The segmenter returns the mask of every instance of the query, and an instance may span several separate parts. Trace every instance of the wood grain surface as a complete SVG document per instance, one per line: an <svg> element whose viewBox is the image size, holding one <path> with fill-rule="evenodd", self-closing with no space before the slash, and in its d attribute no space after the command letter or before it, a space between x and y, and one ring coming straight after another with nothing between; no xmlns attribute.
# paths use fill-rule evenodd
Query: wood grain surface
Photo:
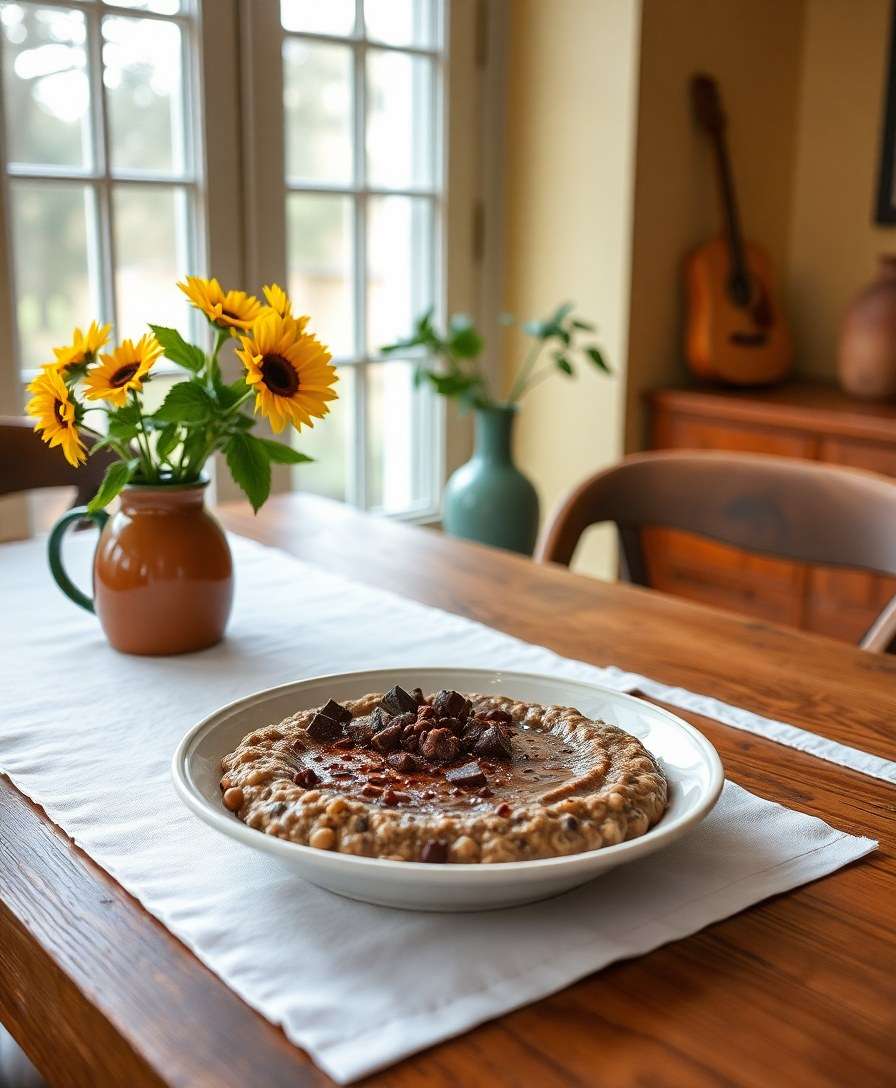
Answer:
<svg viewBox="0 0 896 1088"><path fill-rule="evenodd" d="M881 849L857 864L638 959L619 963L563 991L405 1061L363 1083L385 1088L605 1085L891 1085L896 1056L896 788L697 716L685 715L707 734L722 755L729 778L758 794L821 817L844 830L878 837ZM274 498L256 519L242 507L225 510L227 526L331 570L460 613L581 660L633 669L800 725L888 758L896 756L896 658L870 655L823 638L739 618L633 587L609 585L411 527L372 519L326 501L292 495ZM239 1000L6 780L0 777L0 1016L54 1086L188 1085L209 1088L325 1085L331 1082L274 1028Z"/></svg>

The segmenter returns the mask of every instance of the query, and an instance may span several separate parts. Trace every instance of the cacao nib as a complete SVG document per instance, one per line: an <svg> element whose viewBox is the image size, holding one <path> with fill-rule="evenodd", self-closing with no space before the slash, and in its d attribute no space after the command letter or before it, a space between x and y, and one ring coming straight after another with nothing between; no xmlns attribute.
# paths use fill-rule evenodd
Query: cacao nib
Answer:
<svg viewBox="0 0 896 1088"><path fill-rule="evenodd" d="M500 817L508 817L511 813L511 806L505 802L498 806L496 810L496 814Z"/></svg>
<svg viewBox="0 0 896 1088"><path fill-rule="evenodd" d="M507 725L511 725L513 721L512 716L504 710L494 709L479 716L489 721Z"/></svg>
<svg viewBox="0 0 896 1088"><path fill-rule="evenodd" d="M322 707L320 712L330 718L342 724L346 723L352 719L352 713L346 708L332 699L330 699L324 707Z"/></svg>
<svg viewBox="0 0 896 1088"><path fill-rule="evenodd" d="M471 719L466 725L462 737L463 744L466 750L472 751L473 748L488 727L477 719Z"/></svg>
<svg viewBox="0 0 896 1088"><path fill-rule="evenodd" d="M356 744L360 747L365 747L369 745L374 732L374 730L368 717L363 717L354 720L347 725L346 729L349 735Z"/></svg>
<svg viewBox="0 0 896 1088"><path fill-rule="evenodd" d="M417 719L415 714L409 713L403 713L394 717L389 724L392 725L400 725L403 729L407 727L416 725Z"/></svg>
<svg viewBox="0 0 896 1088"><path fill-rule="evenodd" d="M424 694L421 688L416 687L412 690L411 694L415 700L419 707L426 705L428 705Z"/></svg>
<svg viewBox="0 0 896 1088"><path fill-rule="evenodd" d="M477 761L471 761L458 767L449 769L445 774L445 779L453 785L470 787L475 786L482 786L487 784L487 779Z"/></svg>
<svg viewBox="0 0 896 1088"><path fill-rule="evenodd" d="M510 739L505 732L496 725L492 725L485 730L473 748L473 752L479 757L505 762L509 762L512 758L512 747Z"/></svg>
<svg viewBox="0 0 896 1088"><path fill-rule="evenodd" d="M380 706L393 715L405 713L416 713L418 705L416 698L396 684L381 700Z"/></svg>
<svg viewBox="0 0 896 1088"><path fill-rule="evenodd" d="M441 718L445 717L466 718L469 713L471 704L461 693L444 689L439 691L432 703L437 716Z"/></svg>
<svg viewBox="0 0 896 1088"><path fill-rule="evenodd" d="M313 769L309 768L302 768L294 774L293 779L294 783L305 788L310 788L320 781L319 777Z"/></svg>
<svg viewBox="0 0 896 1088"><path fill-rule="evenodd" d="M307 735L317 741L325 741L334 740L342 736L342 728L339 722L319 712L313 716L307 728Z"/></svg>
<svg viewBox="0 0 896 1088"><path fill-rule="evenodd" d="M334 747L341 750L346 750L351 749L354 745L354 740L349 737L348 738L344 738L335 742Z"/></svg>
<svg viewBox="0 0 896 1088"><path fill-rule="evenodd" d="M410 799L408 795L388 788L383 795L383 800L385 804L392 806L400 804L409 800Z"/></svg>
<svg viewBox="0 0 896 1088"><path fill-rule="evenodd" d="M442 762L447 762L458 757L461 749L459 740L446 728L433 728L422 738L419 749L421 756Z"/></svg>
<svg viewBox="0 0 896 1088"><path fill-rule="evenodd" d="M378 751L385 754L393 751L401 744L402 728L400 725L389 725L373 735L371 742L372 747Z"/></svg>
<svg viewBox="0 0 896 1088"><path fill-rule="evenodd" d="M402 773L408 773L416 771L420 769L422 765L418 757L406 751L390 754L386 761L389 766Z"/></svg>
<svg viewBox="0 0 896 1088"><path fill-rule="evenodd" d="M430 863L443 863L447 862L448 856L448 848L446 843L436 840L429 840L422 848L420 858L421 862Z"/></svg>
<svg viewBox="0 0 896 1088"><path fill-rule="evenodd" d="M457 736L461 736L464 730L464 724L456 718L450 717L439 720L439 726L448 729Z"/></svg>
<svg viewBox="0 0 896 1088"><path fill-rule="evenodd" d="M417 717L419 722L435 718L436 713L433 707L427 704L418 708Z"/></svg>

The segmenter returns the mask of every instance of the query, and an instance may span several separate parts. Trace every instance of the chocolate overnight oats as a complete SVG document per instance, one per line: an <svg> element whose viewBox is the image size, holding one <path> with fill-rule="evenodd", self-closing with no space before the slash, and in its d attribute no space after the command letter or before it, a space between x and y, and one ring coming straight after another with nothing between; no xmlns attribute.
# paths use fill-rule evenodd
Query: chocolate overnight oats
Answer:
<svg viewBox="0 0 896 1088"><path fill-rule="evenodd" d="M644 834L663 815L667 800L667 781L654 759L637 739L617 727L589 719L573 708L523 703L512 698L442 691L430 696L398 688L297 713L280 723L252 731L222 761L223 804L248 825L267 834L326 850L396 860L431 862L509 862L566 855L612 845Z"/></svg>

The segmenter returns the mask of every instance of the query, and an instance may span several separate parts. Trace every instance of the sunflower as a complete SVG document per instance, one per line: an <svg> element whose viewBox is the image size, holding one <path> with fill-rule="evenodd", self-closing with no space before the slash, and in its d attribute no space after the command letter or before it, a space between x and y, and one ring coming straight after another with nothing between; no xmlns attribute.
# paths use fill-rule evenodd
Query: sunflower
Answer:
<svg viewBox="0 0 896 1088"><path fill-rule="evenodd" d="M146 334L135 344L126 338L111 354L101 354L101 362L89 368L85 377L85 398L93 400L104 399L119 409L125 405L129 390L138 391L142 388L143 380L159 356L163 354L163 349L154 335Z"/></svg>
<svg viewBox="0 0 896 1088"><path fill-rule="evenodd" d="M66 372L70 367L93 362L98 351L107 342L111 329L111 324L100 325L94 320L85 333L79 327L74 329L71 344L52 349L56 360L49 364L53 369L61 373Z"/></svg>
<svg viewBox="0 0 896 1088"><path fill-rule="evenodd" d="M35 419L35 430L41 433L41 438L52 447L61 446L67 461L76 468L86 460L86 452L76 425L75 404L59 372L50 364L42 369L36 378L29 384L28 389L32 396L27 405L26 412Z"/></svg>
<svg viewBox="0 0 896 1088"><path fill-rule="evenodd" d="M288 422L300 430L302 424L313 426L312 417L323 418L328 412L327 402L338 398L331 387L338 380L334 366L330 366L331 354L314 336L303 331L304 326L292 318L270 312L257 322L249 335L240 337L242 348L236 351L246 367L245 381L255 388L255 410L268 418L274 431L278 434Z"/></svg>
<svg viewBox="0 0 896 1088"><path fill-rule="evenodd" d="M263 287L263 294L268 304L262 308L261 316L256 320L260 320L273 313L285 318L293 318L291 299L284 289L275 283ZM303 332L310 318L306 316L301 316L295 319L299 332Z"/></svg>
<svg viewBox="0 0 896 1088"><path fill-rule="evenodd" d="M187 275L185 284L178 281L177 285L195 307L201 310L212 324L221 329L248 330L252 324L262 313L262 304L255 297L240 291L224 291L216 279L205 279Z"/></svg>

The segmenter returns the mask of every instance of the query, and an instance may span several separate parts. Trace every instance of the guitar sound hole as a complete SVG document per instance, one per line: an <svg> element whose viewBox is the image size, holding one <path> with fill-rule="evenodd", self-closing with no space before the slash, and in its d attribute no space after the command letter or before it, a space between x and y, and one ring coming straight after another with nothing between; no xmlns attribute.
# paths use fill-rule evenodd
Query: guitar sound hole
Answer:
<svg viewBox="0 0 896 1088"><path fill-rule="evenodd" d="M729 337L729 341L739 346L754 347L760 347L766 344L768 337L764 332L734 332Z"/></svg>

